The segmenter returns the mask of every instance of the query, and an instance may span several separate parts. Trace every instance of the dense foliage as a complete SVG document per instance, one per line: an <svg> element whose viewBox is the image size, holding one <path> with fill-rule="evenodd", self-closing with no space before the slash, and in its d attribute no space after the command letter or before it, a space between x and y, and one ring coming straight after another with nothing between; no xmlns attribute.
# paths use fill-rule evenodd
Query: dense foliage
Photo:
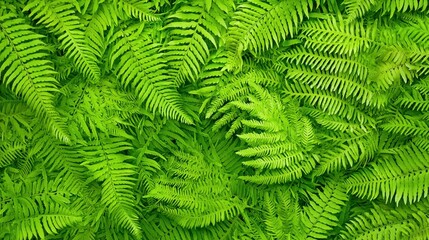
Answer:
<svg viewBox="0 0 429 240"><path fill-rule="evenodd" d="M0 239L288 239L429 239L429 0L71 0L0 0Z"/></svg>

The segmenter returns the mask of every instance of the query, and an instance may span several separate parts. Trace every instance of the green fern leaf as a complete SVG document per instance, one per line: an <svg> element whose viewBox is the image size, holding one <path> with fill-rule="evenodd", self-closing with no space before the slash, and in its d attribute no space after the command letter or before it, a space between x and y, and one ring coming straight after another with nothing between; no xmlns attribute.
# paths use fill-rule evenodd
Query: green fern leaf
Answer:
<svg viewBox="0 0 429 240"><path fill-rule="evenodd" d="M221 36L221 32L226 28L226 23L224 19L226 15L224 11L217 2L213 2L208 12L203 1L192 1L190 5L183 5L174 13L169 16L167 23L164 27L169 33L171 39L163 49L167 61L172 70L171 73L174 80L179 85L189 81L194 82L201 71L203 65L208 61L210 54L210 45L217 47ZM232 2L228 0L227 3L231 4Z"/></svg>
<svg viewBox="0 0 429 240"><path fill-rule="evenodd" d="M68 136L63 123L53 104L53 93L58 91L57 86L57 81L53 78L54 72L50 61L46 60L47 53L47 49L45 45L40 39L42 36L31 31L31 27L25 23L24 19L19 18L13 14L5 14L0 17L0 69L1 79L14 93L23 98L27 104L48 127L55 137L66 142L69 141Z"/></svg>
<svg viewBox="0 0 429 240"><path fill-rule="evenodd" d="M335 75L331 74L327 74L326 72L315 70L311 70L311 68L304 67L300 66L295 66L297 67L289 68L286 76L290 79L294 79L298 80L303 83L308 84L312 88L316 88L322 90L328 90L340 94L343 98L352 97L366 105L375 106L380 107L380 103L377 99L373 100L375 94L373 90L361 83L357 80L352 78L347 74Z"/></svg>
<svg viewBox="0 0 429 240"><path fill-rule="evenodd" d="M34 178L38 173L33 171L33 176L28 176L27 182L14 183L7 174L3 175L7 188L4 188L0 194L2 214L0 217L0 222L2 222L2 232L0 235L5 234L12 239L25 239L44 238L48 235L54 235L66 227L82 221L81 213L76 209L66 206L70 202L68 193L58 186L59 181L48 181L45 173L43 180L39 174L39 178Z"/></svg>
<svg viewBox="0 0 429 240"><path fill-rule="evenodd" d="M348 120L356 120L361 123L365 123L374 124L375 120L373 119L354 105L352 105L350 101L347 101L339 97L334 93L323 90L312 88L310 86L302 84L297 81L294 81L293 84L287 83L285 87L284 92L285 96L300 100L301 99L310 105L314 106L330 115L337 115L347 119Z"/></svg>
<svg viewBox="0 0 429 240"><path fill-rule="evenodd" d="M341 141L345 141L325 148L328 148L322 152L320 158L320 165L316 168L315 172L318 176L325 173L329 173L352 167L356 165L363 164L373 159L378 149L378 135L373 132L370 132L365 134L354 136L356 135L346 136L342 135ZM350 140L346 139L350 137Z"/></svg>
<svg viewBox="0 0 429 240"><path fill-rule="evenodd" d="M387 131L393 133L411 136L415 136L428 137L429 135L429 126L426 120L420 120L418 117L399 114L397 114L387 122L381 125L382 128Z"/></svg>
<svg viewBox="0 0 429 240"><path fill-rule="evenodd" d="M273 71L265 71L261 69L253 69L249 71L239 75L235 77L231 76L230 83L222 87L217 93L216 98L212 101L210 106L207 111L206 118L210 117L220 109L225 103L236 100L243 96L245 96L251 92L250 84L254 83L262 86L269 87L274 87L279 85L280 79L279 75Z"/></svg>
<svg viewBox="0 0 429 240"><path fill-rule="evenodd" d="M103 56L107 44L105 39L104 32L106 30L110 27L113 27L119 24L119 15L112 3L104 2L98 6L97 11L91 15L87 16L88 20L86 24L85 33L85 41L91 49L95 56L99 59Z"/></svg>
<svg viewBox="0 0 429 240"><path fill-rule="evenodd" d="M160 20L160 18L154 14L153 10L149 9L155 4L148 2L136 0L114 0L113 3L116 6L121 9L130 17L138 18L141 21L156 21Z"/></svg>
<svg viewBox="0 0 429 240"><path fill-rule="evenodd" d="M396 13L400 12L413 11L422 11L422 12L426 11L429 7L429 1L427 0L416 1L410 0L403 0L399 1L393 0L387 0L380 3L383 10L383 13L390 13L390 17L391 17Z"/></svg>
<svg viewBox="0 0 429 240"><path fill-rule="evenodd" d="M250 176L240 176L239 178L243 180L258 184L264 184L268 185L273 184L280 184L290 182L301 178L305 175L309 174L314 168L316 163L315 158L310 156L306 159L290 165L279 169L269 170L264 171L259 174L255 174Z"/></svg>
<svg viewBox="0 0 429 240"><path fill-rule="evenodd" d="M19 157L23 157L22 151L26 149L26 146L22 143L18 142L6 143L0 142L0 168L2 168L9 165L13 162Z"/></svg>
<svg viewBox="0 0 429 240"><path fill-rule="evenodd" d="M394 200L398 204L401 200L405 203L413 203L427 196L429 192L428 174L427 170L429 166L427 160L429 156L427 152L422 151L413 144L408 145L410 146L401 147L397 149L386 150L386 156L382 159L361 170L354 173L349 177L346 184L348 189L354 194L358 196L373 199L377 198L381 192L381 196L386 202Z"/></svg>
<svg viewBox="0 0 429 240"><path fill-rule="evenodd" d="M287 59L288 63L293 63L297 65L305 64L313 69L323 70L332 74L337 74L342 73L355 76L362 80L366 79L368 72L367 66L364 65L365 61L362 57L338 56L340 55L320 53L312 50L301 47L298 47L283 53L280 55L279 59Z"/></svg>
<svg viewBox="0 0 429 240"><path fill-rule="evenodd" d="M139 35L139 27L143 25L132 26L127 29L117 31L112 40L116 42L111 50L110 64L115 66L116 73L125 87L131 87L134 91L140 101L145 102L146 108L154 111L158 111L164 116L182 121L186 123L193 123L192 118L182 109L182 105L180 101L180 96L174 87L174 83L168 73L166 62L162 59L164 55L160 53L160 46L148 39Z"/></svg>
<svg viewBox="0 0 429 240"><path fill-rule="evenodd" d="M298 24L302 22L309 15L309 11L313 8L313 1L303 0L305 1L298 0L286 1L282 0L270 1L252 0L239 5L230 24L231 26L228 30L227 47L229 60L226 68L230 70L237 68L241 69L242 62L241 58L242 52L248 49L256 52L260 52L271 48L287 38L296 34ZM315 5L319 5L321 1L317 0Z"/></svg>
<svg viewBox="0 0 429 240"><path fill-rule="evenodd" d="M137 238L141 237L141 228L138 223L138 218L135 206L135 199L132 190L136 181L133 176L135 173L135 166L128 162L134 157L121 153L132 148L123 138L106 138L99 141L90 142L88 146L80 147L81 153L85 158L84 164L92 174L92 180L97 180L102 182L102 188L101 193L102 195L101 202L107 206L112 219L118 226L126 228Z"/></svg>
<svg viewBox="0 0 429 240"><path fill-rule="evenodd" d="M311 201L308 206L304 210L305 214L302 219L303 223L305 227L306 239L323 239L328 237L328 232L334 228L338 223L338 219L336 215L340 212L345 203L348 199L345 188L342 183L334 182L329 182L323 189L323 191L318 191L317 195L311 193Z"/></svg>
<svg viewBox="0 0 429 240"><path fill-rule="evenodd" d="M395 209L389 208L386 206L380 206L376 205L370 210L356 216L349 221L346 225L346 229L342 232L341 237L344 239L391 239L428 239L424 234L427 230L427 224L428 218L426 214L427 208L427 200L414 206L401 206Z"/></svg>
<svg viewBox="0 0 429 240"><path fill-rule="evenodd" d="M0 100L0 125L1 139L7 139L11 141L16 140L23 141L30 133L31 128L30 123L30 118L28 115L29 109L24 102L17 100Z"/></svg>
<svg viewBox="0 0 429 240"><path fill-rule="evenodd" d="M340 132L344 133L357 134L362 134L367 132L371 130L371 129L375 129L375 125L367 124L361 124L355 121L350 121L341 117L334 115L330 115L320 110L312 108L303 108L303 112L309 116L310 116L319 124L324 128L331 130Z"/></svg>
<svg viewBox="0 0 429 240"><path fill-rule="evenodd" d="M373 26L369 26L365 27L364 22L360 21L345 23L343 19L327 16L323 19L318 19L305 22L300 28L301 32L299 36L304 42L304 47L311 49L316 49L323 52L350 56L368 49L372 45L376 28Z"/></svg>
<svg viewBox="0 0 429 240"><path fill-rule="evenodd" d="M404 93L401 97L396 100L396 102L399 106L411 109L416 111L420 111L424 112L429 110L429 95L425 94L424 95L422 94L418 91L414 89L413 88L410 92L408 91L404 92Z"/></svg>
<svg viewBox="0 0 429 240"><path fill-rule="evenodd" d="M232 195L231 186L231 182L227 180L231 175L224 170L231 168L222 168L223 164L228 162L228 159L221 159L221 157L237 159L233 157L234 152L234 148L225 147L209 140L208 139L214 138L213 133L207 133L206 137L199 135L192 142L179 145L187 151L172 151L173 156L169 160L164 166L166 173L158 178L156 186L149 192L147 197L154 198L159 200L159 209L165 214L174 220L181 226L186 228L205 227L230 220L243 212L246 205L240 198ZM222 154L220 152L222 146L222 151L229 151ZM236 171L234 168L230 170Z"/></svg>
<svg viewBox="0 0 429 240"><path fill-rule="evenodd" d="M33 1L30 1L22 11L31 11L28 16L38 20L38 24L43 24L50 28L52 32L58 35L58 40L61 41L61 47L65 50L65 55L74 60L78 70L87 77L94 81L98 80L100 76L100 71L96 57L85 41L84 28L79 19L75 14L75 5L65 0L37 0Z"/></svg>
<svg viewBox="0 0 429 240"><path fill-rule="evenodd" d="M345 5L346 9L347 17L347 21L354 21L354 20L363 16L375 6L376 6L377 1L375 0L346 0L342 3Z"/></svg>

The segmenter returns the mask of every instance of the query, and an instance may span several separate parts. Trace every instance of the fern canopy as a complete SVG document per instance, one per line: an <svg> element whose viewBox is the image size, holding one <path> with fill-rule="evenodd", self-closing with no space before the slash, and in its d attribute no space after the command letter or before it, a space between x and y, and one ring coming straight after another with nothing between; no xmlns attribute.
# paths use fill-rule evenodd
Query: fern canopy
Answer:
<svg viewBox="0 0 429 240"><path fill-rule="evenodd" d="M0 239L11 240L41 239L88 240L196 239L251 240L354 239L429 240L429 0L179 0L2 0L0 4Z"/></svg>

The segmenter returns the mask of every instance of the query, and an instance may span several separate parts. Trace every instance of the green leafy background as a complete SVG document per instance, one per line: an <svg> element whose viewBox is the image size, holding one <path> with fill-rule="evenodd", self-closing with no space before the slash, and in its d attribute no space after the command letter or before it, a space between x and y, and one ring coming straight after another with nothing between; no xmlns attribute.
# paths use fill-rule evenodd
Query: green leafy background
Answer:
<svg viewBox="0 0 429 240"><path fill-rule="evenodd" d="M70 0L0 0L0 239L210 239L357 239L416 240L429 238L429 0Z"/></svg>

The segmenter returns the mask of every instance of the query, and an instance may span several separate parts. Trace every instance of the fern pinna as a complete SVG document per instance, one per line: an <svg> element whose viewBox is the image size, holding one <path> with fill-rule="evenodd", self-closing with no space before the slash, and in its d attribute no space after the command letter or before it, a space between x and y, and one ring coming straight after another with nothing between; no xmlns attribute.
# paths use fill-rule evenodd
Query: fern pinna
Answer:
<svg viewBox="0 0 429 240"><path fill-rule="evenodd" d="M0 4L0 239L12 240L25 239L273 239L429 239L429 0L179 0L2 0Z"/></svg>

